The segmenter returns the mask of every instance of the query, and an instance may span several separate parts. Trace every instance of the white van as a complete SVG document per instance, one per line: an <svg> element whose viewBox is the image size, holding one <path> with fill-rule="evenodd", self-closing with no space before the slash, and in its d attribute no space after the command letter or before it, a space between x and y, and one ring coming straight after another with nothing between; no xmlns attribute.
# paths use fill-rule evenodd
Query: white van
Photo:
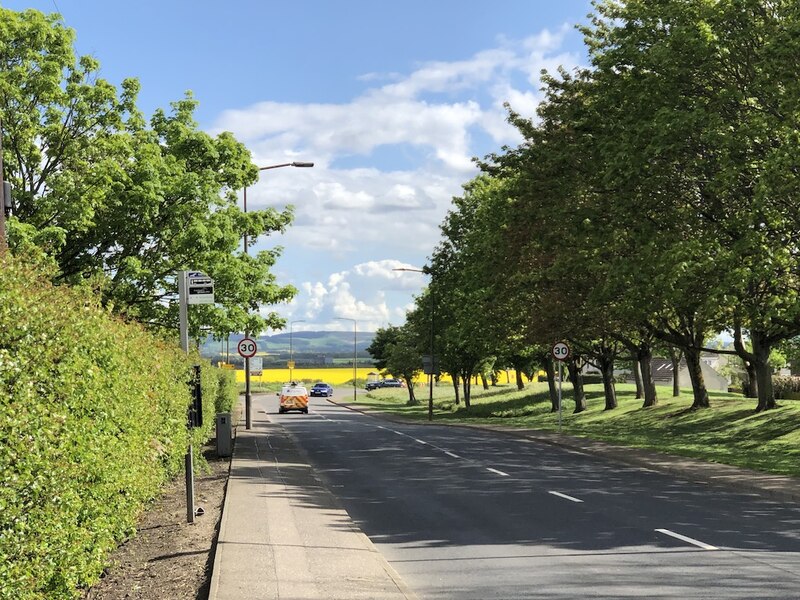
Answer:
<svg viewBox="0 0 800 600"><path fill-rule="evenodd" d="M283 385L281 392L277 393L280 398L279 409L279 413L283 413L292 410L296 410L308 414L308 391L304 386L300 386L294 383Z"/></svg>

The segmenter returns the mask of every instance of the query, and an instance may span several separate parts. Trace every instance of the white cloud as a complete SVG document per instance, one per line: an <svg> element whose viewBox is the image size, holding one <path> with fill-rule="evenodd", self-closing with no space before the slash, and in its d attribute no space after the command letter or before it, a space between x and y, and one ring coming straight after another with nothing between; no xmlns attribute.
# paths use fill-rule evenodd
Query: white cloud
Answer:
<svg viewBox="0 0 800 600"><path fill-rule="evenodd" d="M519 133L506 122L505 102L522 115L533 117L541 97L539 79L542 68L552 72L560 65L572 70L579 58L560 50L572 29L564 27L554 31L544 31L522 40L500 40L497 47L480 51L461 61L424 63L409 74L371 73L359 77L370 88L350 101L341 104L262 102L222 113L214 131L230 130L252 150L254 162L261 166L301 160L315 161L314 169L279 169L262 172L259 182L248 191L248 207L295 205L296 221L284 235L261 239L261 245L283 245L287 250L275 269L280 281L296 285L301 293L289 306L277 310L305 319L304 328L348 328L348 323L332 319L336 316L358 319L359 329L368 330L403 321L407 310L413 306L409 295L425 287L428 277L420 273L391 271L401 266L423 266L440 238L439 225L449 208L452 197L462 194L462 185L478 172L471 158L520 142Z"/></svg>
<svg viewBox="0 0 800 600"><path fill-rule="evenodd" d="M471 88L489 81L494 76L496 71L501 69L515 58L512 51L504 49L494 49L479 52L469 60L450 62L433 62L425 64L406 79L383 87L376 93L380 96L402 98L415 98L424 93L452 93L462 90Z"/></svg>

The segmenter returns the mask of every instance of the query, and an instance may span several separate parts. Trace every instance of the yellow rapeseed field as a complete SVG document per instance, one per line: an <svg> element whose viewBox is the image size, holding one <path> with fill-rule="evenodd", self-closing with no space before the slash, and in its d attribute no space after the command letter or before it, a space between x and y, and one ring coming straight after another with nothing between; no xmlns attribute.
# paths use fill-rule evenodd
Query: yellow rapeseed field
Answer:
<svg viewBox="0 0 800 600"><path fill-rule="evenodd" d="M329 368L320 367L316 368L293 368L291 377L296 381L311 385L318 382L325 382L334 386L348 384L352 385L353 375L352 367ZM261 375L251 375L251 381L265 383L283 383L291 381L288 367L281 369L264 369ZM357 380L364 382L382 378L375 368L357 368ZM512 369L500 374L500 379L505 383L515 381L516 374ZM420 374L415 380L415 385L424 385L428 379L426 375ZM237 382L245 382L244 370L236 370L236 376ZM447 374L443 374L440 379L440 383L452 384L452 380Z"/></svg>

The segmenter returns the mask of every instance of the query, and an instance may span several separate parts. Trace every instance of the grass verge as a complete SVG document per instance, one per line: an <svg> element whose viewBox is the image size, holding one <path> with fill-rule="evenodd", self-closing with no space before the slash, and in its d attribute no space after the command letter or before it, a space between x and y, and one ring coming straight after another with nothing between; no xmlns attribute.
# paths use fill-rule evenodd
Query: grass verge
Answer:
<svg viewBox="0 0 800 600"><path fill-rule="evenodd" d="M636 400L634 385L617 385L618 409L605 411L602 385L586 385L587 410L574 415L574 402L571 386L562 388L562 433L595 439L626 446L644 448L777 474L800 476L800 401L780 401L777 409L760 413L753 412L757 401L731 393L709 392L712 408L700 410L688 410L692 403L692 390L682 390L680 397L672 397L672 388L658 388L659 403L656 407L643 409L641 400ZM558 430L558 414L551 412L546 383L532 383L520 392L512 385L501 385L487 390L474 386L471 409L465 409L463 403L455 406L453 387L438 386L434 390L434 420L442 422L495 424L553 431ZM359 398L359 405L417 420L427 420L428 389L418 388L416 395L421 404L407 406L408 390L381 389Z"/></svg>

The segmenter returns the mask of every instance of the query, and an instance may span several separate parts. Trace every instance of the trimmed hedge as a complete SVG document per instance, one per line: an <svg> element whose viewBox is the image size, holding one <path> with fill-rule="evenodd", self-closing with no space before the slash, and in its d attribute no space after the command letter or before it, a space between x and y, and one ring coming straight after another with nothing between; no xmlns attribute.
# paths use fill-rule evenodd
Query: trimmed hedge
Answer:
<svg viewBox="0 0 800 600"><path fill-rule="evenodd" d="M88 291L51 286L36 269L9 257L0 260L0 598L29 599L73 598L98 579L110 551L133 532L136 520L146 503L157 495L162 484L183 469L183 458L190 436L186 427L186 411L191 400L187 384L194 359L135 324L127 324L107 314ZM208 438L213 424L213 410L220 386L214 369L204 368L203 375L205 424L191 435L197 447Z"/></svg>
<svg viewBox="0 0 800 600"><path fill-rule="evenodd" d="M215 401L215 409L216 413L228 413L232 412L234 406L239 396L238 386L237 385L235 372L230 370L216 369L219 380L219 386Z"/></svg>
<svg viewBox="0 0 800 600"><path fill-rule="evenodd" d="M773 384L773 389L776 399L789 399L793 400L800 399L800 377L794 376L773 376L772 380Z"/></svg>

